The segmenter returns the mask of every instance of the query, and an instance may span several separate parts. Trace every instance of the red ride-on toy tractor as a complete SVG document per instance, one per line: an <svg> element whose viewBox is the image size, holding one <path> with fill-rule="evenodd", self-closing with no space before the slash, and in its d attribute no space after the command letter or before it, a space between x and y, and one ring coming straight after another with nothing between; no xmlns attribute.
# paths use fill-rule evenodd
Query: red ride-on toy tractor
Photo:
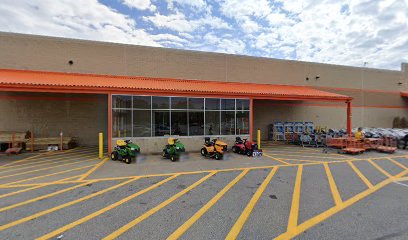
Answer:
<svg viewBox="0 0 408 240"><path fill-rule="evenodd" d="M260 149L258 149L258 144L252 141L248 141L247 139L241 139L240 137L236 137L235 145L232 147L232 151L235 153L244 154L250 157L253 156L253 157L258 156L262 156L262 150Z"/></svg>

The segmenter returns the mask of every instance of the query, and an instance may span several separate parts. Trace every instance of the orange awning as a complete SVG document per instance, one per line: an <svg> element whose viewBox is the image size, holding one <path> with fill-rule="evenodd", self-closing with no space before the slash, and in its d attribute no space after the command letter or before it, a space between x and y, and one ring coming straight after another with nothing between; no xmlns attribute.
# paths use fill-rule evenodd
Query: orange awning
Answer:
<svg viewBox="0 0 408 240"><path fill-rule="evenodd" d="M319 90L304 86L296 86L248 83L226 82L161 78L118 76L112 76L89 74L66 73L20 70L0 69L0 89L4 91L54 92L83 93L107 93L118 94L122 93L169 95L200 96L235 97L252 97L258 99L295 100L338 101L348 101L352 99L351 97Z"/></svg>
<svg viewBox="0 0 408 240"><path fill-rule="evenodd" d="M408 91L404 92L401 92L401 96L406 97L408 97Z"/></svg>

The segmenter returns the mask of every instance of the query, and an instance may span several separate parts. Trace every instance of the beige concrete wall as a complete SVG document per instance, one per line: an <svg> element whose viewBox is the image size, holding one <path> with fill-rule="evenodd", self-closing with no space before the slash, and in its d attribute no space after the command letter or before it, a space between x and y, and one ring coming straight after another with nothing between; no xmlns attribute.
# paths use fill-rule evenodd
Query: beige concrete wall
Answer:
<svg viewBox="0 0 408 240"><path fill-rule="evenodd" d="M32 131L35 137L58 137L61 129L65 136L76 137L80 145L98 145L98 133L103 131L106 137L107 131L107 96L70 94L45 94L22 93L0 92L0 107L1 111L0 118L0 131L17 131L19 132Z"/></svg>
<svg viewBox="0 0 408 240"><path fill-rule="evenodd" d="M141 147L141 152L147 154L152 153L157 154L161 153L164 147L167 143L167 137L158 137L154 138L126 138L137 144ZM185 145L187 152L199 152L203 146L204 140L204 136L184 137L181 136L177 138ZM229 149L234 145L235 140L235 136L224 136L220 137L214 136L210 139L216 138L223 141L227 144ZM116 142L116 139L112 139L112 146L115 146ZM242 135L241 138L247 138L249 135Z"/></svg>

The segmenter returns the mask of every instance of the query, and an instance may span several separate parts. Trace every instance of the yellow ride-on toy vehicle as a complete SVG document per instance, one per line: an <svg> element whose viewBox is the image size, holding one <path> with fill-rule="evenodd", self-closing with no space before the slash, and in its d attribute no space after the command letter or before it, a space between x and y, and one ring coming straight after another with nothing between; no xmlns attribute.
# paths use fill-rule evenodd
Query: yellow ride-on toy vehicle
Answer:
<svg viewBox="0 0 408 240"><path fill-rule="evenodd" d="M205 137L205 142L201 150L201 155L207 157L213 158L217 160L221 160L223 158L224 154L227 150L227 144L219 140L215 139L214 139L211 141L209 137Z"/></svg>

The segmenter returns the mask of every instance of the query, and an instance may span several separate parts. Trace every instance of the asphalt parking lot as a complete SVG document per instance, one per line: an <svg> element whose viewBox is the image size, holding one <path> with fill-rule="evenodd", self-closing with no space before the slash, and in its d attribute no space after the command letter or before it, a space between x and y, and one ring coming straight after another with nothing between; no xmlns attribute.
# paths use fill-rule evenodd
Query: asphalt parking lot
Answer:
<svg viewBox="0 0 408 240"><path fill-rule="evenodd" d="M233 154L221 161L202 158L199 154L193 153L183 161L177 163L162 159L158 156L147 156L130 165L105 159L97 159L97 148L80 148L63 152L27 154L16 156L0 156L0 239L200 239L402 239L408 239L408 151L399 151L393 155L370 153L354 156L338 154L334 151L324 155L320 149L305 149L291 146L263 145L265 155L259 159Z"/></svg>

